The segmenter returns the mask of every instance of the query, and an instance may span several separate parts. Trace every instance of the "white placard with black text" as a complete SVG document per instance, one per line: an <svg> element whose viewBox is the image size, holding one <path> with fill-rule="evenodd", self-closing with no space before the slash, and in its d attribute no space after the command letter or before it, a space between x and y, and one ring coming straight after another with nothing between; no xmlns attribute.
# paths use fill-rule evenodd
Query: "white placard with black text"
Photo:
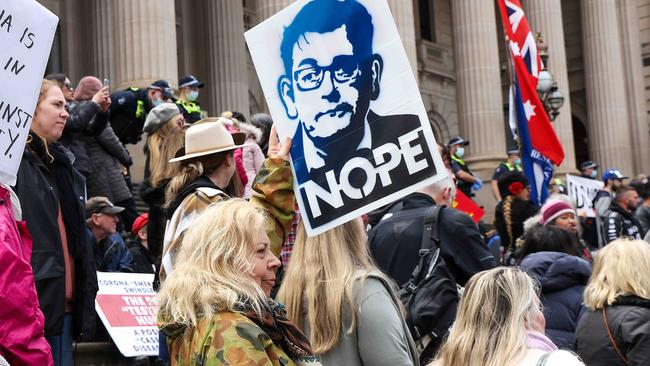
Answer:
<svg viewBox="0 0 650 366"><path fill-rule="evenodd" d="M576 206L576 209L579 215L585 214L588 217L594 217L596 216L593 204L593 201L598 191L603 189L604 185L602 181L569 175L567 175L566 180L567 188L569 196Z"/></svg>

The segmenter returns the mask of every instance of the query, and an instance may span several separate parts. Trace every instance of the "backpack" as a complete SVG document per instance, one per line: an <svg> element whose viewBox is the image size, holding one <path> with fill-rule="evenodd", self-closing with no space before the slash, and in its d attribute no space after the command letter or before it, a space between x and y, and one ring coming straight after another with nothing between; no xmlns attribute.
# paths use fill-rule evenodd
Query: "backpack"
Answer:
<svg viewBox="0 0 650 366"><path fill-rule="evenodd" d="M459 299L458 286L444 260L440 255L438 220L440 213L445 206L436 205L426 210L424 218L424 229L419 254L419 262L413 271L408 282L403 285L397 295L405 306L406 314L406 320L423 363L434 356L447 334L455 318Z"/></svg>

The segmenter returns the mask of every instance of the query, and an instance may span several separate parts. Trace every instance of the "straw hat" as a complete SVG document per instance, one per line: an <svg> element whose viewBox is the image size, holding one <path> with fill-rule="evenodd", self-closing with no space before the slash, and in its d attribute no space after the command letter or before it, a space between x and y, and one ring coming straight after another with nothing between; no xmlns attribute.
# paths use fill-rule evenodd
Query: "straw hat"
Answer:
<svg viewBox="0 0 650 366"><path fill-rule="evenodd" d="M245 138L245 133L229 133L218 118L206 118L195 123L185 131L185 147L181 149L176 153L176 157L168 161L171 163L230 150L250 145L251 144L244 144Z"/></svg>

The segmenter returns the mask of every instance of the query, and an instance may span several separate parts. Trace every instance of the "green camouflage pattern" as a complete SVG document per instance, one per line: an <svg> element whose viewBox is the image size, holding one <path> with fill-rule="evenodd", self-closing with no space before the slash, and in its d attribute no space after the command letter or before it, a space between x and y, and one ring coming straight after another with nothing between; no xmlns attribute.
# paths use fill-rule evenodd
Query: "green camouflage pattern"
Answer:
<svg viewBox="0 0 650 366"><path fill-rule="evenodd" d="M266 223L265 228L271 244L271 249L275 255L279 257L280 253L286 234L289 230L295 214L294 210L296 201L293 189L293 176L289 162L280 158L267 158L255 178L253 184L254 195L251 197L250 201L257 206L261 207L269 213L269 218Z"/></svg>
<svg viewBox="0 0 650 366"><path fill-rule="evenodd" d="M175 338L169 337L168 342L172 366L215 366L219 365L256 366L265 366L320 365L318 361L309 362L290 359L287 355L279 346L275 345L268 335L257 325L243 314L232 312L222 312L210 318L201 318L196 327Z"/></svg>

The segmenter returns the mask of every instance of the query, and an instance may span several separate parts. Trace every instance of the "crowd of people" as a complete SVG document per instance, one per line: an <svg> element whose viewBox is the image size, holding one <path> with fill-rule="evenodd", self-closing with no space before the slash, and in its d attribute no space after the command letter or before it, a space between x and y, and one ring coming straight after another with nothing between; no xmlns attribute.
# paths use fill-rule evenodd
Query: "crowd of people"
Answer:
<svg viewBox="0 0 650 366"><path fill-rule="evenodd" d="M11 365L73 365L75 342L94 341L104 330L96 315L97 271L155 274L154 289L158 292L159 356L140 360L143 364L394 365L650 365L650 184L645 176L630 180L615 168L603 172L603 189L594 197L595 218L576 211L561 182L554 182L554 192L541 208L530 200L530 191L516 148L508 151L508 160L496 167L490 187L497 202L493 224L479 222L451 206L457 190L470 197L484 185L463 160L469 141L459 136L438 147L449 176L382 208L309 238L297 209L289 156L291 139L280 142L269 115L255 115L249 120L239 111L224 111L211 118L196 101L204 84L191 74L180 79L178 99L170 83L160 79L144 89L132 88L113 92L95 76L82 77L76 89L66 75L54 74L44 80L14 187L0 186L0 222L3 245L0 251L0 290L13 299L0 308L0 356ZM125 146L145 139L146 165L141 185L135 190L129 168L133 160ZM582 177L597 180L599 165L591 160L581 165ZM146 212L138 212L135 196L146 202Z"/></svg>

